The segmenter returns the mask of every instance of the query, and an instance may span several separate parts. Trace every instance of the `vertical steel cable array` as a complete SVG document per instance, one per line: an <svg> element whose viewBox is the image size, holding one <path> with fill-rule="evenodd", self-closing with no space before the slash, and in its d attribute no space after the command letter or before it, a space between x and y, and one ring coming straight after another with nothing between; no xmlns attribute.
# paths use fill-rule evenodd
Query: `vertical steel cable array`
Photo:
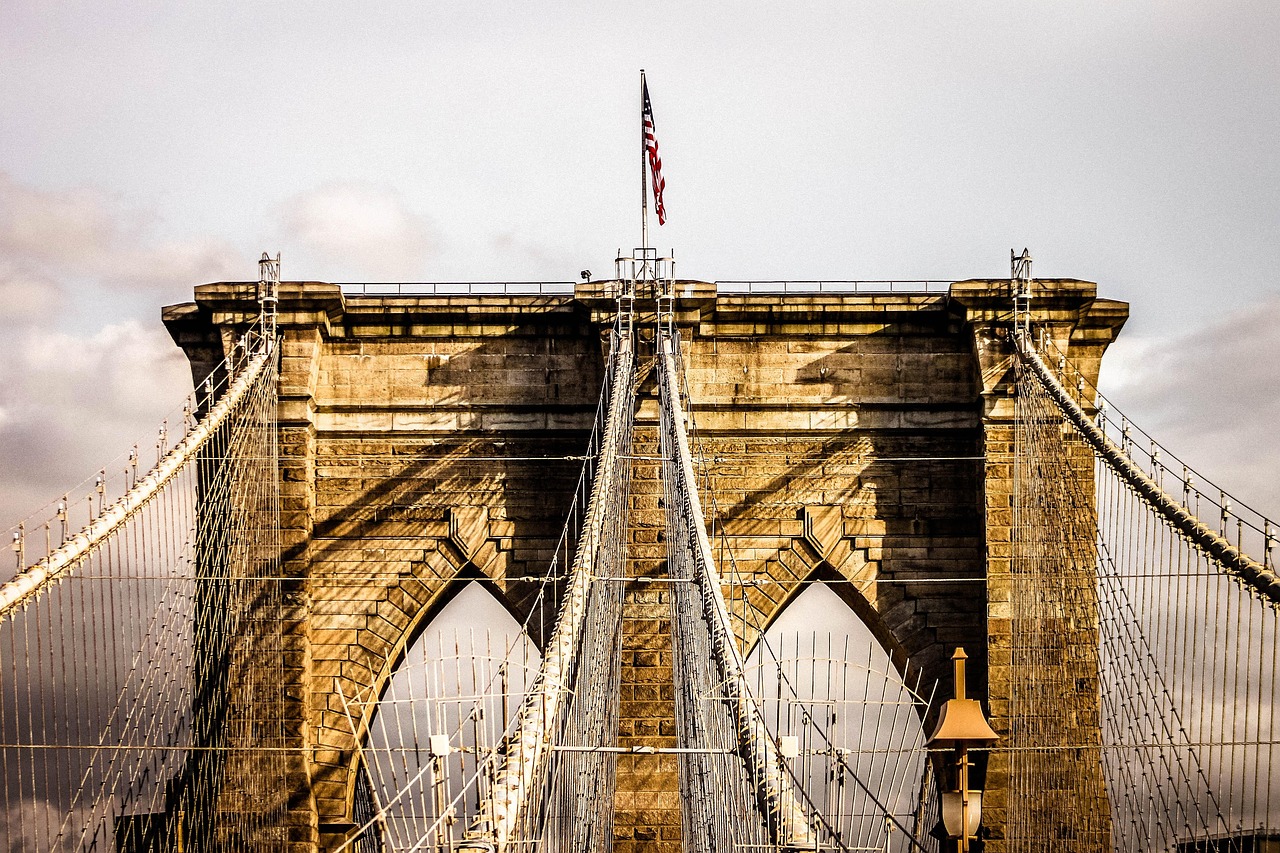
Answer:
<svg viewBox="0 0 1280 853"><path fill-rule="evenodd" d="M925 696L918 674L913 685L907 683L886 658L878 669L871 664L877 654L869 647L866 666L856 664L846 636L841 660L822 658L822 638L817 634L796 637L789 657L785 635L772 639L759 609L745 606L731 613L736 636L757 636L746 670L770 736L795 739L795 756L783 758L809 807L821 814L822 840L830 836L849 849L881 849L937 850L939 840L931 834L938 822L939 794L926 749L922 723L925 710L932 706L936 683ZM719 531L720 564L727 587L741 591L754 583L754 578L740 572L730 539L722 526ZM701 441L690 417L686 434L692 456L710 459L715 453ZM712 485L712 470L707 466L700 475L712 517L722 516ZM676 339L676 360L680 394L688 398L688 379ZM825 637L828 655L832 638Z"/></svg>
<svg viewBox="0 0 1280 853"><path fill-rule="evenodd" d="M613 390L620 399L614 410L618 419L614 458L607 463L616 468L613 478L601 484L609 490L598 497L603 524L573 684L574 696L550 769L550 789L540 851L575 853L604 853L612 848L614 791L616 787L617 754L611 748L618 744L623 600L624 586L613 579L625 575L631 471L630 456L634 426L636 371L633 347L629 336L619 342L619 368Z"/></svg>
<svg viewBox="0 0 1280 853"><path fill-rule="evenodd" d="M198 454L195 564L199 577L194 591L192 680L195 698L191 715L192 751L170 810L181 813L189 851L221 850L236 846L269 850L286 836L280 821L286 808L280 572L279 475L277 447L275 358L270 357L263 375L245 402L242 416L225 421Z"/></svg>
<svg viewBox="0 0 1280 853"><path fill-rule="evenodd" d="M275 355L272 336L255 331L214 374L198 421L113 503L100 487L85 529L75 534L60 507L42 557L0 588L0 778L6 801L1 847L52 850L273 850L283 847L285 800ZM1013 667L1009 850L1039 850L1070 840L1074 848L1249 850L1247 836L1280 825L1277 701L1280 640L1269 521L1255 525L1263 562L1244 554L1244 522L1222 495L1218 530L1197 518L1185 475L1181 500L1163 490L1159 465L1134 473L1127 433L1118 445L1084 413L1083 402L1023 338L1019 342L1013 509ZM417 768L370 738L357 796L362 826L349 848L454 849L464 829L504 850L610 850L617 739L622 591L636 376L630 326L612 340L609 374L576 505L543 592L563 596L546 655L537 663L522 633L521 661L476 640L436 650L404 702L431 704L430 761ZM836 695L847 701L849 686L812 683L849 678L848 658L810 644L780 650L751 677L744 669L704 524L680 392L679 338L667 331L660 338L661 436L686 849L863 849L886 839L867 825L888 818L917 773L890 766L892 753L919 756L916 744L856 744L872 757L855 772L847 741L823 716ZM919 691L884 692L870 703L894 710L884 729L900 733ZM856 815L834 779L864 786ZM383 713L378 725L416 724L417 717ZM778 737L797 737L794 755L784 757Z"/></svg>
<svg viewBox="0 0 1280 853"><path fill-rule="evenodd" d="M940 846L933 832L939 821L939 790L925 744L923 714L933 705L936 682L924 692L921 672L910 685L891 663L883 649L867 648L867 663L861 667L846 635L840 660L822 657L821 648L832 654L831 635L797 634L789 656L785 634L774 639L761 611L752 606L731 610L736 635L759 638L747 661L747 672L770 734L776 738L795 738L796 756L785 759L806 800L818 810L837 843L853 849L932 851ZM755 583L755 578L740 571L731 540L722 524L716 533L725 584L736 596ZM700 474L711 517L723 518L713 486L714 471L705 464ZM713 450L702 441L690 416L687 434L692 455L706 460L714 457ZM682 398L689 398L688 375L676 350ZM798 604L809 592L787 606ZM878 667L872 661L884 655Z"/></svg>
<svg viewBox="0 0 1280 853"><path fill-rule="evenodd" d="M437 635L432 642L419 642L413 647L380 700L361 751L362 764L369 776L365 802L359 809L358 829L347 849L361 853L371 845L380 853L384 843L389 850L446 849L457 841L490 795L493 771L516 704L526 695L538 672L540 657L527 633L513 624L512 631L477 629ZM353 697L345 703L354 727L360 701Z"/></svg>
<svg viewBox="0 0 1280 853"><path fill-rule="evenodd" d="M1028 392L1025 374L1019 366L1014 428L1011 587L1012 608L1010 698L1009 765L1007 840L1011 851L1047 850L1057 838L1072 838L1081 850L1101 850L1109 846L1106 797L1101 782L1101 758L1096 701L1098 642L1093 504L1091 487L1092 457L1077 443L1064 442L1061 414L1049 399Z"/></svg>
<svg viewBox="0 0 1280 853"><path fill-rule="evenodd" d="M571 507L526 621L513 632L462 635L428 645L415 644L381 698L371 691L342 699L370 778L366 816L341 850L355 850L376 835L398 850L473 848L519 850L569 843L575 829L595 838L609 837L613 804L604 789L613 785L617 719L616 646L622 606L597 576L615 577L624 555L621 550L629 467L622 464L632 428L634 352L616 328L593 429ZM557 659L549 663L531 640L535 628ZM552 610L546 604L559 600L554 626L532 623ZM575 814L590 813L591 828L575 822Z"/></svg>
<svg viewBox="0 0 1280 853"><path fill-rule="evenodd" d="M584 775L575 782L569 778L571 761L554 757L557 746L611 746L616 740L617 712L617 648L621 617L621 597L616 584L595 582L596 577L617 577L625 557L627 484L626 459L634 418L635 355L632 335L615 335L611 355L611 378L605 430L585 520L562 602L534 685L523 700L502 751L504 755L472 834L502 850L535 849L549 823L568 818L548 815L548 805L566 806L551 795L553 787L564 797L600 796L610 782L609 760L602 752L584 763ZM601 811L587 827L574 827L586 833L591 845L611 843L611 802L579 802L573 806L572 815L588 808Z"/></svg>
<svg viewBox="0 0 1280 853"><path fill-rule="evenodd" d="M1127 424L1118 443L1105 434L1101 413L1095 422L1085 414L1084 384L1062 358L1055 373L1022 335L1019 341L1019 433L1027 438L1019 453L1019 507L1026 509L1018 531L1044 537L1054 510L1079 514L1079 503L1097 498L1096 530L1077 532L1096 536L1096 595L1099 656L1097 676L1102 728L1101 754L1112 813L1111 845L1117 850L1214 849L1251 850L1252 839L1280 825L1280 765L1277 754L1278 622L1270 560L1254 561L1230 541L1197 518L1187 499L1191 490L1184 477L1182 499L1163 490L1159 461L1144 472L1132 461ZM1063 457L1069 444L1084 449L1095 461L1091 471L1044 461ZM1054 564L1040 557L1023 580L1029 594L1047 581L1043 572ZM1044 713L1024 704L1024 715ZM1023 785L1035 784L1014 772ZM1216 505L1227 511L1225 495ZM1066 391L1075 378L1076 394Z"/></svg>
<svg viewBox="0 0 1280 853"><path fill-rule="evenodd" d="M679 393L678 338L668 326L660 328L659 373L662 453L669 568L672 584L672 634L678 738L683 747L680 778L684 811L684 841L686 849L697 851L732 850L735 845L787 850L813 849L820 844L842 846L812 804L804 800L767 727L758 701L752 695L735 640L704 523Z"/></svg>
<svg viewBox="0 0 1280 853"><path fill-rule="evenodd" d="M246 850L273 849L283 842L281 819L285 803L278 574L279 547L275 343L255 328L205 385L204 416L143 477L131 477L129 490L108 506L102 491L92 522L79 533L64 532L46 556L0 589L0 777L4 786L6 849L79 850L225 849L230 843ZM54 522L66 532L64 506Z"/></svg>

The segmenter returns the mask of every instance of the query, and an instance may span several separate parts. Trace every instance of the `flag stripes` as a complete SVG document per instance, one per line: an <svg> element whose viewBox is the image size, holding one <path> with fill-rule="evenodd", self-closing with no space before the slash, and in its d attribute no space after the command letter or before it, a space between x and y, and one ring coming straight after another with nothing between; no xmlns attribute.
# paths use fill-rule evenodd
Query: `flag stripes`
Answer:
<svg viewBox="0 0 1280 853"><path fill-rule="evenodd" d="M642 110L644 145L650 167L655 208L659 225L664 224L666 217L663 197L665 182L662 176L662 165L655 134L655 127L652 109L646 83L642 82L643 104Z"/></svg>

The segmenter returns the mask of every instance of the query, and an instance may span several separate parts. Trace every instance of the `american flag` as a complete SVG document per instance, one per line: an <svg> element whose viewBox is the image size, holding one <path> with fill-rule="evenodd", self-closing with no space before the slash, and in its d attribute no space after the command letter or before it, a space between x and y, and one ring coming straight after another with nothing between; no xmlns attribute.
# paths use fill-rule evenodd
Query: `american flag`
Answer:
<svg viewBox="0 0 1280 853"><path fill-rule="evenodd" d="M643 105L642 111L644 144L651 172L655 207L659 225L664 224L666 217L663 196L665 182L662 176L662 165L655 134L655 128L653 114L646 83L642 83Z"/></svg>

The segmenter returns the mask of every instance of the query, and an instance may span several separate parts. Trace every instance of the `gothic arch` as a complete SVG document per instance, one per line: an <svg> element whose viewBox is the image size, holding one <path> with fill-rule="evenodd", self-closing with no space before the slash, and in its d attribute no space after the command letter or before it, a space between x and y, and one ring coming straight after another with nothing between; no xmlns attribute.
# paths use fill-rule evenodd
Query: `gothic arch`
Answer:
<svg viewBox="0 0 1280 853"><path fill-rule="evenodd" d="M879 596L868 596L865 590L875 590L879 566L867 560L865 552L846 548L832 554L835 560L825 557L805 540L796 540L779 552L775 564L794 579L785 585L786 593L772 608L762 613L765 619L757 626L752 626L752 635L745 651L749 655L764 636L812 583L820 583L833 592L868 630L884 652L904 683L923 683L929 676L913 660L897 628L877 606Z"/></svg>
<svg viewBox="0 0 1280 853"><path fill-rule="evenodd" d="M542 651L523 630L521 615L502 595L491 579L472 567L467 567L451 580L447 587L420 615L399 655L378 688L377 701L369 705L361 726L359 741L362 750L352 749L349 756L348 776L354 783L348 786L346 814L353 817L357 814L355 799L358 787L354 782L362 766L368 767L375 762L367 750L377 737L379 716L392 711L385 704L396 685L397 677L403 673L408 677L405 667L425 663L431 656L431 647L424 648L419 656L415 650L460 596L473 587L477 588L487 604L493 605L510 618L504 625L498 616L497 635L504 639L509 635L526 637L536 656ZM447 692L429 699L425 696L415 697L427 704L438 701L449 701ZM525 679L536 669L539 656L530 659L530 671L525 673ZM491 613L481 622L488 628L495 628ZM370 768L371 780L376 786L378 767ZM477 654L481 650L462 648L462 654ZM394 745L386 742L381 747ZM503 640L495 650L502 648ZM385 724L382 733L386 733Z"/></svg>
<svg viewBox="0 0 1280 853"><path fill-rule="evenodd" d="M767 632L772 628L798 598L802 596L810 584L819 583L834 593L849 609L854 616L865 626L888 656L890 661L903 679L907 678L911 667L908 653L884 618L860 588L856 580L843 574L824 560L820 559L814 562L808 574L798 582L772 612L760 627L747 653L753 651Z"/></svg>
<svg viewBox="0 0 1280 853"><path fill-rule="evenodd" d="M376 561L367 562L372 580L359 591L359 599L321 598L326 590L335 593L351 590L351 586L322 587L312 621L323 626L313 630L311 696L314 754L310 770L321 824L336 827L350 825L356 779L360 764L356 745L365 743L376 708L412 645L457 595L471 583L478 583L519 624L524 624L537 599L524 588L538 585L504 580L509 568L508 557L482 534L478 547L463 549L453 535L430 540L421 560L413 562L409 572L380 571ZM540 636L532 640L540 650ZM480 531L488 527L484 517Z"/></svg>
<svg viewBox="0 0 1280 853"><path fill-rule="evenodd" d="M800 511L800 529L782 541L772 556L756 564L757 584L730 604L731 613L740 620L740 642L744 651L754 647L760 633L768 630L795 598L811 583L822 583L832 590L868 628L906 684L950 685L951 657L956 646L964 646L974 660L970 677L975 693L985 693L986 622L983 601L973 601L971 582L981 582L983 576L951 578L941 577L917 551L918 531L909 526L898 532L896 522L843 518L839 507L809 506ZM936 711L932 707L926 715L926 723L931 724Z"/></svg>
<svg viewBox="0 0 1280 853"><path fill-rule="evenodd" d="M468 561L462 563L453 576L446 581L442 587L411 619L398 641L393 653L386 657L384 666L378 672L371 685L380 701L413 645L460 593L474 583L487 592L512 618L518 625L523 624L529 613L519 607L507 596L506 591L498 580ZM530 637L541 653L542 649L541 637ZM367 723L360 733L362 739L367 732Z"/></svg>

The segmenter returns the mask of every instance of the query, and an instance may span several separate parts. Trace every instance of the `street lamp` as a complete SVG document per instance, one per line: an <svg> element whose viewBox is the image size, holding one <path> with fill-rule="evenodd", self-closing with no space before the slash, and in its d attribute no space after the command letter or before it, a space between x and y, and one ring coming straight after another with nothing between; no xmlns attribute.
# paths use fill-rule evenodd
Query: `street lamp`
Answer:
<svg viewBox="0 0 1280 853"><path fill-rule="evenodd" d="M927 742L929 747L955 748L958 771L958 791L942 793L942 814L944 827L949 837L959 838L959 852L968 853L970 839L976 837L981 815L981 791L969 790L969 761L967 755L969 747L990 744L1000 737L991 729L977 700L965 698L965 661L968 655L958 646L952 658L954 665L955 698L945 701L934 732Z"/></svg>

